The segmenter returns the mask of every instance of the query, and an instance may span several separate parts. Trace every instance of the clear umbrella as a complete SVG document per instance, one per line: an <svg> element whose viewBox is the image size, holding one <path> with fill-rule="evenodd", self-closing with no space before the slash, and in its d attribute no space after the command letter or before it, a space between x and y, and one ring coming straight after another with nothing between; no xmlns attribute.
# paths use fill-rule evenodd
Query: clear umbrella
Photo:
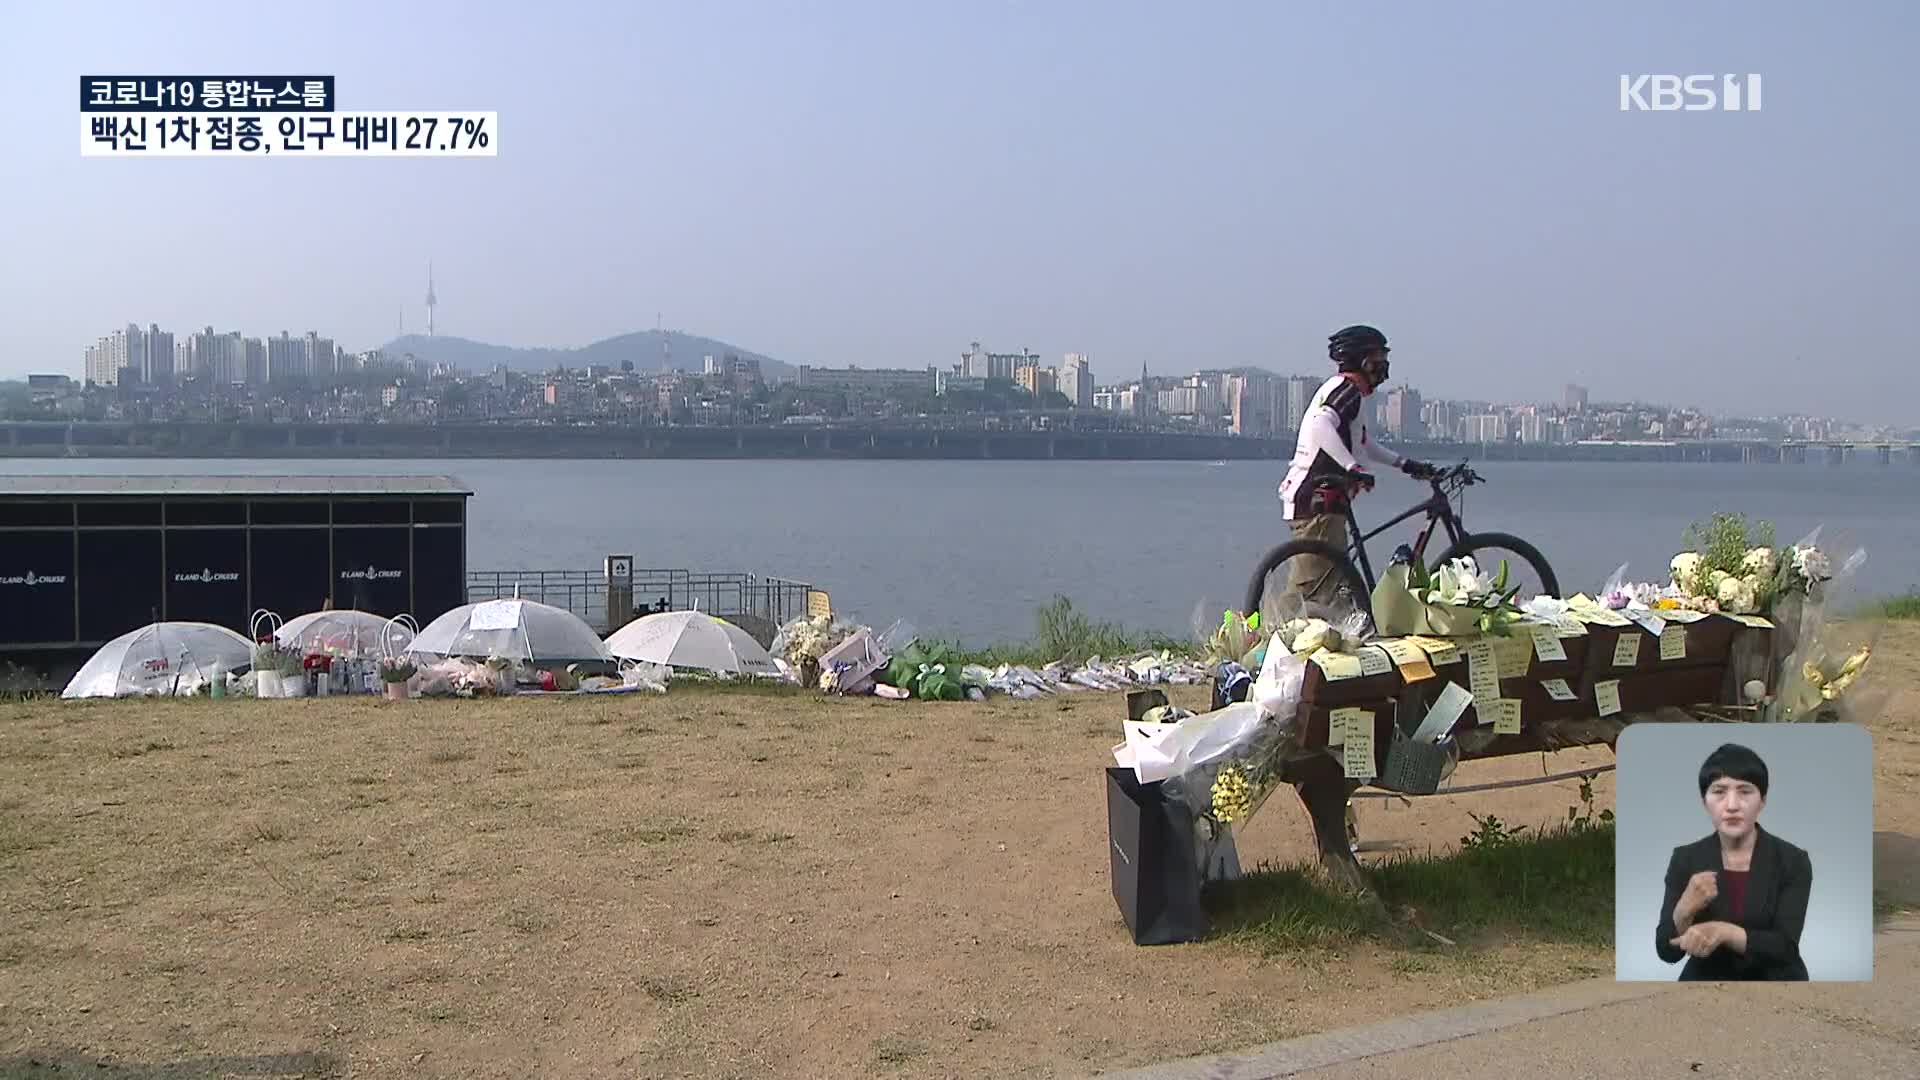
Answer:
<svg viewBox="0 0 1920 1080"><path fill-rule="evenodd" d="M569 611L534 601L518 599L497 599L462 606L449 611L422 628L407 650L411 654L443 657L454 656L484 659L496 655L517 661L540 663L605 662L613 660L605 644L587 623Z"/></svg>
<svg viewBox="0 0 1920 1080"><path fill-rule="evenodd" d="M225 672L245 670L252 662L252 647L245 637L225 627L198 622L164 622L149 625L119 636L101 647L74 676L61 695L64 699L187 694Z"/></svg>
<svg viewBox="0 0 1920 1080"><path fill-rule="evenodd" d="M773 676L779 673L771 655L743 629L723 619L697 611L679 611L645 616L627 624L607 639L608 650L617 658L725 673Z"/></svg>
<svg viewBox="0 0 1920 1080"><path fill-rule="evenodd" d="M412 628L379 615L355 610L331 610L309 613L290 620L273 632L276 644L304 655L319 653L358 658L378 658L389 655L385 646L390 645L393 654L405 652L415 636Z"/></svg>

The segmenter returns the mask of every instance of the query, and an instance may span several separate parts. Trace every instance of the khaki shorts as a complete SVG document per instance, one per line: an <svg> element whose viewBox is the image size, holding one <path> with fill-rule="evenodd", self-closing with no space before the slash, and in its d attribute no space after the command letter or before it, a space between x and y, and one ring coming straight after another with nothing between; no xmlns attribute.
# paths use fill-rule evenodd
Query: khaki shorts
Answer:
<svg viewBox="0 0 1920 1080"><path fill-rule="evenodd" d="M1331 603L1343 581L1329 560L1318 556L1295 556L1287 560L1289 589L1307 601L1322 604ZM1343 550L1346 545L1345 517L1333 514L1321 514L1293 520L1289 522L1294 540L1317 540L1328 544L1337 550Z"/></svg>

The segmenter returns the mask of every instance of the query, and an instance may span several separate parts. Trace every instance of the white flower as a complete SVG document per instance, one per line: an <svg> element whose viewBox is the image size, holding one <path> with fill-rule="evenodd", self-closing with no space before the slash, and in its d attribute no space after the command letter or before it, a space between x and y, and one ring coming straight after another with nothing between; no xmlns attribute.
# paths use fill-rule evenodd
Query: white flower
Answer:
<svg viewBox="0 0 1920 1080"><path fill-rule="evenodd" d="M1290 651L1297 654L1305 653L1310 654L1321 648L1332 648L1339 643L1339 633L1323 619L1310 619L1304 628L1293 640Z"/></svg>
<svg viewBox="0 0 1920 1080"><path fill-rule="evenodd" d="M1766 547L1757 547L1748 551L1742 562L1741 568L1744 574L1764 579L1771 579L1777 570L1777 563L1773 549Z"/></svg>
<svg viewBox="0 0 1920 1080"><path fill-rule="evenodd" d="M1792 564L1794 569L1802 578L1814 582L1829 580L1832 572L1830 562L1823 552L1810 545L1802 545L1792 548Z"/></svg>
<svg viewBox="0 0 1920 1080"><path fill-rule="evenodd" d="M1740 614L1751 613L1757 605L1756 590L1742 579L1729 576L1718 585L1716 592L1716 598L1722 610L1731 614Z"/></svg>
<svg viewBox="0 0 1920 1080"><path fill-rule="evenodd" d="M1697 552L1683 552L1674 556L1671 562L1671 575L1674 583L1684 589L1690 588L1694 578L1698 575L1702 559Z"/></svg>

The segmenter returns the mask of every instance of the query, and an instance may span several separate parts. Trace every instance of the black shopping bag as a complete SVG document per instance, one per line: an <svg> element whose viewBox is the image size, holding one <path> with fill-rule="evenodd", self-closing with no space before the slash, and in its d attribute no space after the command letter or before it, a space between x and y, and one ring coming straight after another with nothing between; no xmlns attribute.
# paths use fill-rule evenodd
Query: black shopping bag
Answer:
<svg viewBox="0 0 1920 1080"><path fill-rule="evenodd" d="M1159 783L1140 785L1131 768L1111 767L1106 770L1109 825L1109 851L1114 897L1136 944L1151 945L1198 941L1207 934L1210 927L1201 902L1202 878L1191 813L1183 806L1164 797Z"/></svg>

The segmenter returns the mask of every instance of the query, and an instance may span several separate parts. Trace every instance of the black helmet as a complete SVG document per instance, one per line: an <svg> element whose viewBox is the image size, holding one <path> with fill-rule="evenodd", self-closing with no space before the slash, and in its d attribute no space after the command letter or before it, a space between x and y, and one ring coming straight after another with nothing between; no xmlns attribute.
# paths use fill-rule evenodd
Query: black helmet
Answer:
<svg viewBox="0 0 1920 1080"><path fill-rule="evenodd" d="M1338 331L1329 338L1329 356L1341 370L1357 370L1368 355L1377 350L1384 351L1388 348L1386 336L1374 327L1363 325L1353 325Z"/></svg>

